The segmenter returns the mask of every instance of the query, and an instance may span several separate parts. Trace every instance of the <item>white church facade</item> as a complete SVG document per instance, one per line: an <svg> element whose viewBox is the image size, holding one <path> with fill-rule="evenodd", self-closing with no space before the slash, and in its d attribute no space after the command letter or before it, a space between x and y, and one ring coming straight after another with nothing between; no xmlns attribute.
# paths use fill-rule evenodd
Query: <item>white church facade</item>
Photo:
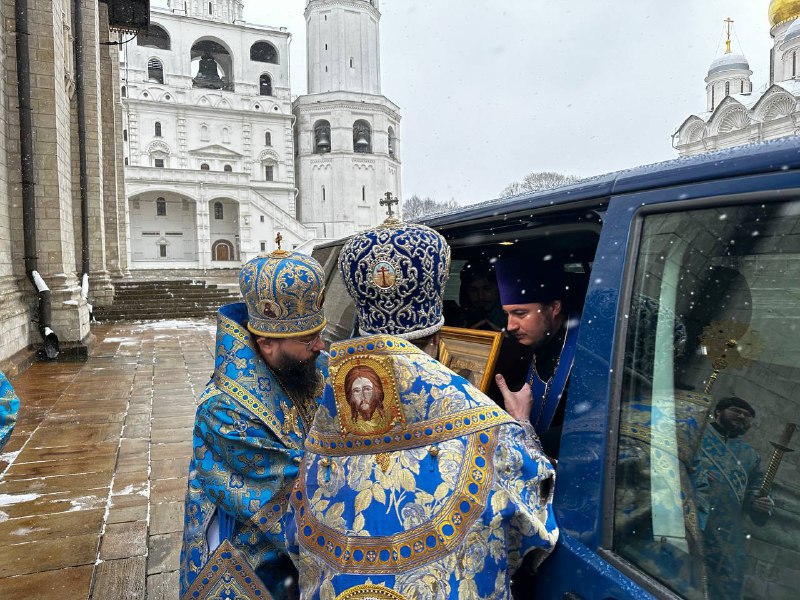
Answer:
<svg viewBox="0 0 800 600"><path fill-rule="evenodd" d="M706 110L689 116L673 135L673 144L683 157L755 142L800 134L800 0L772 0L769 7L770 32L773 42L770 57L770 85L761 93L754 93L751 78L752 74L747 59L741 54L732 52L729 34L725 54L712 62L706 77Z"/></svg>
<svg viewBox="0 0 800 600"><path fill-rule="evenodd" d="M382 212L377 200L387 191L400 196L399 108L380 95L379 13L376 0L307 0L308 96L293 97L290 86L289 55L290 34L285 28L256 25L242 21L242 0L217 0L210 2L164 0L161 7L153 6L148 34L139 36L122 54L120 69L124 122L125 177L128 201L131 269L204 269L232 267L274 247L274 240L280 232L284 248L311 249L315 243L349 234L380 222Z"/></svg>

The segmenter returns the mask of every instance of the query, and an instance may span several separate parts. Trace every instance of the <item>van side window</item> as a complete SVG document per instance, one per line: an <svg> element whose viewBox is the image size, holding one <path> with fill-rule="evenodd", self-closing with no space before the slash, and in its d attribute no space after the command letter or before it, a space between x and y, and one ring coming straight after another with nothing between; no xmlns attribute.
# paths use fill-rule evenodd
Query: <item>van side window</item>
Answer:
<svg viewBox="0 0 800 600"><path fill-rule="evenodd" d="M622 367L621 408L614 495L614 552L686 598L795 597L800 576L800 452L800 435L793 432L800 413L800 212L800 200L778 203L760 203L646 215L643 220L632 293L626 313L627 329Z"/></svg>

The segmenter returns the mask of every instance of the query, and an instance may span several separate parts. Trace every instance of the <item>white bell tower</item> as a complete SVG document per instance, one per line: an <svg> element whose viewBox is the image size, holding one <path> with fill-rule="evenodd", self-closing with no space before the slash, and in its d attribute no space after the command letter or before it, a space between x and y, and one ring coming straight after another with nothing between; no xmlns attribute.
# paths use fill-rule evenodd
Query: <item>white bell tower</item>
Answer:
<svg viewBox="0 0 800 600"><path fill-rule="evenodd" d="M378 201L388 192L400 199L400 116L398 107L381 94L380 48L378 0L308 0L305 13L307 28L308 94L297 98L292 105L296 121L297 180L298 184L297 215L303 223L316 228L318 237L328 239L343 237L380 223L386 216Z"/></svg>
<svg viewBox="0 0 800 600"><path fill-rule="evenodd" d="M376 95L381 93L380 82L379 13L376 0L351 0L345 1L309 0L306 7L308 75L307 85L309 94L342 90Z"/></svg>

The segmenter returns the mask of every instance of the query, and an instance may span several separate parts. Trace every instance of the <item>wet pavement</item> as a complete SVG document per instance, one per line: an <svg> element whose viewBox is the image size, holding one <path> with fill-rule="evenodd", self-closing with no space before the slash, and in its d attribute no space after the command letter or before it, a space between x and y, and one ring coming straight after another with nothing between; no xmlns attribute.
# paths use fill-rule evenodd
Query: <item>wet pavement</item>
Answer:
<svg viewBox="0 0 800 600"><path fill-rule="evenodd" d="M17 425L0 459L0 595L4 600L57 598L61 600L178 599L178 567L183 517L183 505L195 407L213 368L214 326L210 319L145 323L119 323L91 328L98 341L88 362L36 363L12 381L22 405Z"/></svg>

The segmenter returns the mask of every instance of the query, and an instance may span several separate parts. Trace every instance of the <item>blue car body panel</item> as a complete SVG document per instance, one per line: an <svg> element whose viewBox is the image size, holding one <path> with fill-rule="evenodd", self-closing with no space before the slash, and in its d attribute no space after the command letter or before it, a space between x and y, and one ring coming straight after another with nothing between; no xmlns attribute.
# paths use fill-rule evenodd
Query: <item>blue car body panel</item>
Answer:
<svg viewBox="0 0 800 600"><path fill-rule="evenodd" d="M779 200L800 189L800 139L796 137L618 172L560 188L488 203L422 220L445 234L478 222L485 226L503 223L508 216L561 206L567 212L572 204L606 206L581 321L577 352L571 380L558 464L555 506L561 537L555 553L541 566L531 598L679 598L675 594L612 554L608 530L613 508L608 490L613 483L614 453L618 415L615 398L615 358L621 354L629 280L633 271L637 229L641 214L661 209L688 210L710 204L725 205L762 193L765 201Z"/></svg>

